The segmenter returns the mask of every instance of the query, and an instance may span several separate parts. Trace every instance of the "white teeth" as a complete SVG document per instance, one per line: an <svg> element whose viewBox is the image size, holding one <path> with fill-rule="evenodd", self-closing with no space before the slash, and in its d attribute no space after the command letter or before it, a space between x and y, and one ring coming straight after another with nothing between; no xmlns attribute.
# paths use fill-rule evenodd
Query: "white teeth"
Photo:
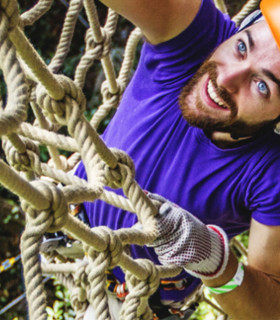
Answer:
<svg viewBox="0 0 280 320"><path fill-rule="evenodd" d="M212 83L211 80L209 80L207 88L208 89L208 93L210 97L215 103L224 108L227 109L227 108L224 104L222 100L217 96L216 92Z"/></svg>

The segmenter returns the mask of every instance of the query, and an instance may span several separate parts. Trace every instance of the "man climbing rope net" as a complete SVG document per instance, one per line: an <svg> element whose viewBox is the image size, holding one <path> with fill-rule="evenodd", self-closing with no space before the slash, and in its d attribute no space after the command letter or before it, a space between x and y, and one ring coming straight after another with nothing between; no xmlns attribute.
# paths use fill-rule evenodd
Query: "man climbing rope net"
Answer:
<svg viewBox="0 0 280 320"><path fill-rule="evenodd" d="M130 246L130 252L133 258L147 258L156 263L175 264L185 269L177 278L163 280L157 293L149 302L160 319L168 319L170 312L179 312L180 305L202 281L213 293L224 310L234 319L279 319L280 273L280 178L280 138L273 130L280 118L280 26L279 22L280 4L274 0L262 0L261 9L265 19L256 14L240 32L229 18L217 10L210 0L171 0L163 3L157 0L103 0L104 3L140 27L146 39L137 70L123 96L121 104L103 137L108 146L125 150L135 162L136 178L142 188L149 190L151 199L158 203L160 213L157 217L159 237L150 247ZM99 201L83 204L92 227L105 225L114 230L125 227L131 227L137 223L137 216ZM248 267L239 263L228 247L228 239L250 227ZM126 282L120 268L114 268L111 276L119 283ZM75 174L86 179L85 168L81 162ZM189 310L180 316L187 318L191 314ZM124 286L119 296L126 295ZM110 311L117 318L118 310ZM88 310L87 319L92 311Z"/></svg>

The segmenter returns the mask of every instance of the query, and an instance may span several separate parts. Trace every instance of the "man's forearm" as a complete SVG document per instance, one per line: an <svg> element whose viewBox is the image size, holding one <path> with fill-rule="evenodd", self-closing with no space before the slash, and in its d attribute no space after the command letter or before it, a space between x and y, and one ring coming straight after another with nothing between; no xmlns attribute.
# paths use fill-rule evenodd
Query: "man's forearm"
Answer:
<svg viewBox="0 0 280 320"><path fill-rule="evenodd" d="M165 0L164 3L160 0L101 0L105 5L111 8L126 18L141 29L145 37L153 44L157 44L170 39L182 32L193 20L199 9L201 4L201 0Z"/></svg>
<svg viewBox="0 0 280 320"><path fill-rule="evenodd" d="M246 265L244 279L241 285L232 291L224 294L214 295L217 301L223 309L233 320L280 320L280 283L264 273ZM205 280L203 281L206 286L213 287L218 287L223 285L232 279L237 269L237 260L233 253L231 253L227 267L224 273L218 278L211 280Z"/></svg>
<svg viewBox="0 0 280 320"><path fill-rule="evenodd" d="M159 234L157 238L151 245L154 249L161 263L165 265L172 264L182 267L190 274L202 279L206 286L211 287L213 291L220 293L214 295L218 302L231 319L238 320L280 320L280 267L279 263L280 259L279 249L280 237L280 226L266 226L252 220L250 230L248 253L249 266L244 268L229 248L226 234L220 227L213 225L206 225L189 212L160 196L155 194L147 194L150 198L161 203L158 209L158 215L155 217ZM258 270L265 270L265 273Z"/></svg>

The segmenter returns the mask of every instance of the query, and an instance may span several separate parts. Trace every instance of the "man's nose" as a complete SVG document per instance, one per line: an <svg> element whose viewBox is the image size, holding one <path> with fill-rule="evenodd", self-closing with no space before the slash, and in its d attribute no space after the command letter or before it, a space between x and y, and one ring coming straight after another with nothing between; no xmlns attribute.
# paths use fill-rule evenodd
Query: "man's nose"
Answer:
<svg viewBox="0 0 280 320"><path fill-rule="evenodd" d="M224 88L225 89L230 93L237 93L240 88L241 87L245 85L248 80L249 82L251 72L251 68L248 62L239 62L238 63L219 66L217 69L218 74L217 79L217 85Z"/></svg>

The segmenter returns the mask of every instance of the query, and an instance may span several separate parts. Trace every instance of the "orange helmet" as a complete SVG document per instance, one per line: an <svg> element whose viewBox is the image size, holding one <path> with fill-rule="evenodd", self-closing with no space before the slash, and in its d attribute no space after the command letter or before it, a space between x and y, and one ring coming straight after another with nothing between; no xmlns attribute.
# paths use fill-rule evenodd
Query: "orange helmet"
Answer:
<svg viewBox="0 0 280 320"><path fill-rule="evenodd" d="M265 19L270 28L273 35L280 50L280 1L278 0L262 0L260 4L260 8Z"/></svg>

